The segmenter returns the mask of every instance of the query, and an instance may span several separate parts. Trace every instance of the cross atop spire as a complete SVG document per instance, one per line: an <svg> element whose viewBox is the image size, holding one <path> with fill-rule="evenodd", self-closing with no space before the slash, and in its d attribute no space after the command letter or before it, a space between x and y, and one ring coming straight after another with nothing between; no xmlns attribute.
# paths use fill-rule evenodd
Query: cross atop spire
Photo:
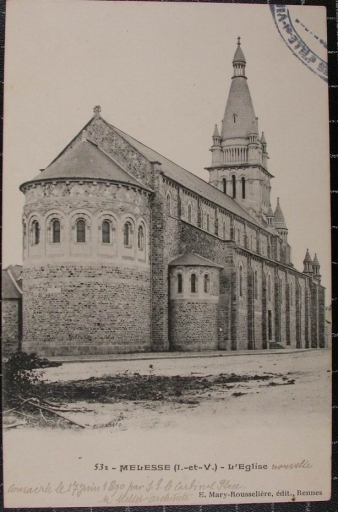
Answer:
<svg viewBox="0 0 338 512"><path fill-rule="evenodd" d="M244 54L241 47L240 37L238 37L237 48L235 52L233 60L234 70L234 75L236 76L240 75L241 76L245 76L245 66L246 62ZM242 68L242 72L240 73L236 72L236 67L240 67Z"/></svg>

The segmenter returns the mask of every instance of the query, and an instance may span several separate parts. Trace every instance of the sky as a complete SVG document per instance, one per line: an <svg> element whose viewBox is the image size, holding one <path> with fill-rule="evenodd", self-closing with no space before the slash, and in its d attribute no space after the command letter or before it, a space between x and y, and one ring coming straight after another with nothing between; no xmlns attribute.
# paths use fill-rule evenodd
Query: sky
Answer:
<svg viewBox="0 0 338 512"><path fill-rule="evenodd" d="M208 173L205 169L211 162L210 146L215 122L220 127L231 82L233 57L239 35L247 62L246 73L256 115L259 119L259 129L265 133L269 155L269 170L274 176L271 195L273 210L278 196L288 226L293 264L302 271L305 252L308 247L313 258L315 251L321 264L322 282L327 288L327 302L330 303L330 216L328 95L327 84L295 58L280 36L274 24L268 5L191 3L10 0L7 4L5 68L3 214L3 266L22 263L22 235L21 220L24 197L19 190L20 184L31 179L47 166L92 117L94 105L100 105L104 119L193 173L208 181ZM326 60L326 50L313 35L326 40L325 7L289 6L293 19L299 19L308 30L302 34L313 50Z"/></svg>

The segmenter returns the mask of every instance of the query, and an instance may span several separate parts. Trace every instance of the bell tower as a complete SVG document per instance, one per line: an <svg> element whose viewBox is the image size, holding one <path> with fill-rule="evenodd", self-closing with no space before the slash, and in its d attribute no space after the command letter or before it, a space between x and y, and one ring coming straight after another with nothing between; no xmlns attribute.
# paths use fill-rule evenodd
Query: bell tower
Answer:
<svg viewBox="0 0 338 512"><path fill-rule="evenodd" d="M223 192L232 197L246 209L255 218L266 226L270 223L267 217L270 206L270 192L271 188L270 181L273 177L268 170L268 160L267 143L263 132L259 137L258 123L247 82L246 71L246 60L241 46L239 37L233 60L233 73L231 85L221 126L221 134L216 124L213 136L213 144L210 150L212 154L212 165L206 168L209 172L209 183Z"/></svg>

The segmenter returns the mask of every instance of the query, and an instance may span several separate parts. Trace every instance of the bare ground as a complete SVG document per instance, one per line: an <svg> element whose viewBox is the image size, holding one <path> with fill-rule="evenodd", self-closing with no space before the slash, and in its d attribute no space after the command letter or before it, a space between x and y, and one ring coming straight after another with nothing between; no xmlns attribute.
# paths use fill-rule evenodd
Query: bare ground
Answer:
<svg viewBox="0 0 338 512"><path fill-rule="evenodd" d="M72 363L64 364L60 367L45 369L43 398L63 404L66 416L89 428L117 431L130 430L150 430L158 428L206 430L226 430L237 424L239 420L261 425L275 424L279 421L297 424L305 418L319 424L327 419L330 407L330 351L311 350L307 352L256 354L216 357ZM20 421L25 424L16 429L39 428L79 428L45 411L38 414L33 410L24 416L20 411L13 411L6 421ZM69 409L82 409L75 413Z"/></svg>

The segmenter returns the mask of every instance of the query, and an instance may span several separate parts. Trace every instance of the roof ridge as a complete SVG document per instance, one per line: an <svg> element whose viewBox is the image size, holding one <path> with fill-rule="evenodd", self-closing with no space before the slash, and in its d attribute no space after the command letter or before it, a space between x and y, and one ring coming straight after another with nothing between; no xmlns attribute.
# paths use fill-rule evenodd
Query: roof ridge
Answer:
<svg viewBox="0 0 338 512"><path fill-rule="evenodd" d="M211 187L215 192L215 190L220 194L224 194L220 190L215 187L202 178L185 168L158 152L136 139L130 135L124 132L120 129L109 123L106 123L111 127L117 130L128 137L134 140L151 151L158 154L160 156L170 162L199 180L205 185ZM250 213L246 210L238 203L234 199L229 196L227 196L230 200L234 202L240 209L252 218L252 222L260 227L264 229L264 227L259 224L256 219L252 217ZM147 156L143 155L147 160L149 160ZM203 191L199 192L203 195ZM128 140L125 141L128 143Z"/></svg>

